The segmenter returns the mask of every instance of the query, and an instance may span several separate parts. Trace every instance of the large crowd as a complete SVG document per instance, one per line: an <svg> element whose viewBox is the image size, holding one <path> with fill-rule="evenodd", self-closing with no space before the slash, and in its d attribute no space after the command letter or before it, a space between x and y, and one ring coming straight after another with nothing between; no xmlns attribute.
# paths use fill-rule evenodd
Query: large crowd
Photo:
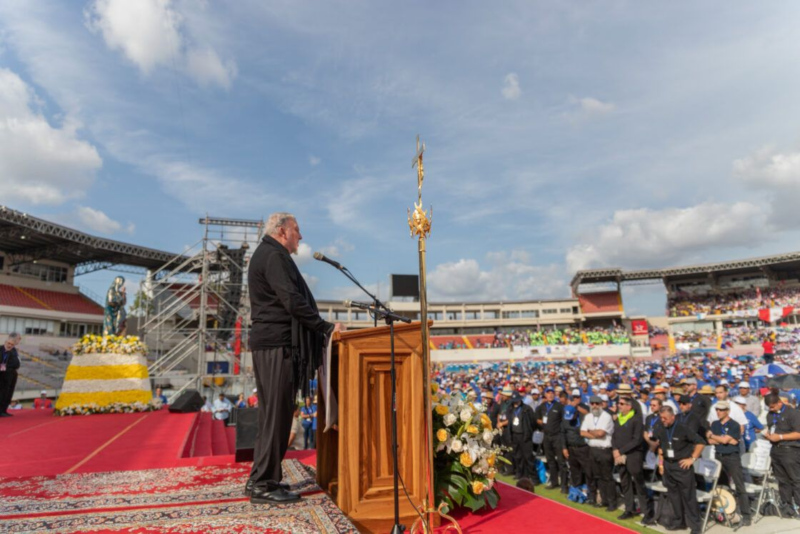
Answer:
<svg viewBox="0 0 800 534"><path fill-rule="evenodd" d="M473 343L473 348L501 348L511 346L579 345L581 344L594 345L627 344L631 341L626 328L619 326L614 327L576 328L544 328L536 330L516 330L505 332L498 329L494 332L491 340L482 341L478 340ZM439 349L444 350L452 349L467 348L465 344L452 340L438 343L435 337L433 341Z"/></svg>
<svg viewBox="0 0 800 534"><path fill-rule="evenodd" d="M698 491L710 490L709 481L694 474L712 456L722 464L720 480L737 498L738 508L732 519L740 525L749 525L755 512L742 480L759 480L742 466L745 453L769 456L781 501L779 511L782 517L800 518L800 410L796 410L800 389L767 387L766 379L755 372L762 362L706 355L653 361L537 363L529 362L439 366L433 377L443 391L484 405L494 426L502 430L501 444L508 447L508 474L535 484L548 480L548 488L558 489L578 502L614 510L623 505L622 520L642 514L642 524L659 524L672 528L687 527L698 533L706 516L697 500ZM665 497L660 500L645 487L645 479L661 483ZM796 367L800 362L797 352L779 357L780 363Z"/></svg>
<svg viewBox="0 0 800 534"><path fill-rule="evenodd" d="M671 317L693 316L699 314L720 315L734 313L738 311L748 311L776 307L800 307L800 287L783 288L776 287L763 289L758 288L746 289L735 291L713 291L701 294L694 294L686 292L678 292L668 296L667 309L667 314Z"/></svg>

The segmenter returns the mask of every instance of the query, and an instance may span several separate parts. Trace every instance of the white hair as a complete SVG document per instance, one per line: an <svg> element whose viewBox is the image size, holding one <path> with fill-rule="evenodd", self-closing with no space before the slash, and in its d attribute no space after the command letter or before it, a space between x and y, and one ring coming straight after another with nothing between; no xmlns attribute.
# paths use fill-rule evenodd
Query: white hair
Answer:
<svg viewBox="0 0 800 534"><path fill-rule="evenodd" d="M22 336L18 333L17 332L13 332L8 335L8 339L13 340L11 339L20 340Z"/></svg>
<svg viewBox="0 0 800 534"><path fill-rule="evenodd" d="M265 228L265 235L273 236L277 234L279 229L285 226L289 220L297 220L293 214L286 212L278 212L270 215Z"/></svg>

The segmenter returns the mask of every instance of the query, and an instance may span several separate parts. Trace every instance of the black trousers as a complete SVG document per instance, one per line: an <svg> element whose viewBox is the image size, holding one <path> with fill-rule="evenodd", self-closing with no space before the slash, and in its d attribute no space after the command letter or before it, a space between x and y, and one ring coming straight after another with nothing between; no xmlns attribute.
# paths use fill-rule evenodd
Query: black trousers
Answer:
<svg viewBox="0 0 800 534"><path fill-rule="evenodd" d="M533 444L531 438L525 439L524 433L511 433L512 451L512 458L515 478L528 478L533 481L536 476L533 453Z"/></svg>
<svg viewBox="0 0 800 534"><path fill-rule="evenodd" d="M677 461L664 461L663 485L668 489L667 494L672 505L674 514L678 517L685 517L686 525L693 531L699 531L702 526L699 505L697 498L697 483L695 479L694 468L682 469Z"/></svg>
<svg viewBox="0 0 800 534"><path fill-rule="evenodd" d="M625 507L625 511L635 513L636 509L634 499L638 500L639 507L643 513L647 511L647 500L643 466L644 462L643 453L639 451L626 454L626 463L621 467L620 476L620 481Z"/></svg>
<svg viewBox="0 0 800 534"><path fill-rule="evenodd" d="M0 373L0 413L6 413L9 406L12 400L17 380L18 373L16 369L8 369L5 371Z"/></svg>
<svg viewBox="0 0 800 534"><path fill-rule="evenodd" d="M739 507L740 514L745 517L750 517L751 513L749 499L745 491L745 484L741 458L737 452L733 454L715 455L716 459L720 461L722 465L723 471L728 477L729 483L732 482L734 486L732 490L737 499Z"/></svg>
<svg viewBox="0 0 800 534"><path fill-rule="evenodd" d="M288 346L253 351L253 364L258 392L258 429L254 450L254 458L250 479L257 487L265 487L269 490L275 489L282 478L281 462L286 452L292 425L296 389L295 388L291 351Z"/></svg>
<svg viewBox="0 0 800 534"><path fill-rule="evenodd" d="M590 461L590 447L586 446L579 447L568 447L569 456L568 460L570 475L570 479L571 485L576 487L589 482L591 470Z"/></svg>
<svg viewBox="0 0 800 534"><path fill-rule="evenodd" d="M800 448L773 444L771 451L772 469L778 484L780 497L783 504L787 506L793 503L800 506Z"/></svg>
<svg viewBox="0 0 800 534"><path fill-rule="evenodd" d="M590 502L596 502L596 495L599 490L601 498L601 502L607 506L616 506L616 484L613 478L613 453L611 448L606 448L590 447L591 470L589 486L589 498Z"/></svg>
<svg viewBox="0 0 800 534"><path fill-rule="evenodd" d="M550 475L550 484L556 486L560 485L562 489L566 490L568 486L565 457L564 459L561 443L561 435L549 435L545 434L543 441L544 452L546 457L548 470ZM561 473L561 479L558 478Z"/></svg>

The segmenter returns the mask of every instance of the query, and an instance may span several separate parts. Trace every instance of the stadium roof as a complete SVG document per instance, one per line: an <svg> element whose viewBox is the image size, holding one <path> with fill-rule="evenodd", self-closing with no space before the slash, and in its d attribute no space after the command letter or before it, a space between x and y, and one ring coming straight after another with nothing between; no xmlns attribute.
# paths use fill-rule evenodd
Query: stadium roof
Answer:
<svg viewBox="0 0 800 534"><path fill-rule="evenodd" d="M651 280L661 280L678 277L714 274L721 274L755 270L759 269L768 270L778 270L783 266L800 267L800 252L793 252L764 257L715 263L657 269L624 271L619 268L603 268L577 271L570 284L575 292L580 284L590 284L614 282L618 283Z"/></svg>
<svg viewBox="0 0 800 534"><path fill-rule="evenodd" d="M189 259L175 254L94 236L31 216L4 206L0 205L0 251L4 252L12 265L45 259L65 263L76 267L76 275L85 274L96 270L126 266L155 271L160 270L170 261L174 267Z"/></svg>

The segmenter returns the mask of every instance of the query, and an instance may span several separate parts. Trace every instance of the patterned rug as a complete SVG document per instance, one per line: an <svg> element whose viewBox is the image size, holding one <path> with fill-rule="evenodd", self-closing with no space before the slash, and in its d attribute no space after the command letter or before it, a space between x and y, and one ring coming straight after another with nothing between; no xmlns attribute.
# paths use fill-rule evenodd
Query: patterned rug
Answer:
<svg viewBox="0 0 800 534"><path fill-rule="evenodd" d="M140 533L241 533L260 532L279 533L358 532L350 522L316 484L314 469L295 460L284 460L284 482L290 484L293 490L305 494L302 502L286 505L251 505L242 492L249 473L249 465L206 466L105 473L72 474L50 477L0 478L0 522L3 532L51 532L68 533L91 532Z"/></svg>

